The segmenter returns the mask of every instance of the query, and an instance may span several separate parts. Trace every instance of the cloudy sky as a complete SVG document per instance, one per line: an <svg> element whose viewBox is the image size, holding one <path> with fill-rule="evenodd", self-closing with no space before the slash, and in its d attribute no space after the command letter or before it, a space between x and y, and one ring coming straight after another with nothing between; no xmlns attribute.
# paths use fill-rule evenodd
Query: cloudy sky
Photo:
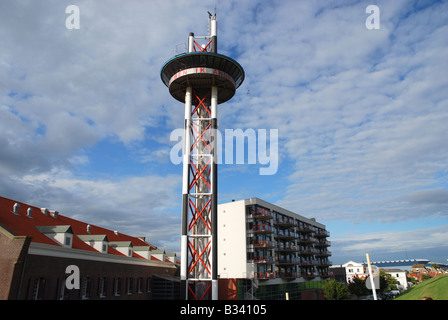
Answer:
<svg viewBox="0 0 448 320"><path fill-rule="evenodd" d="M227 0L217 4L219 52L237 60L245 68L246 78L234 98L219 108L219 129L278 129L278 170L275 175L259 175L260 164L221 164L219 171L219 202L258 197L325 224L331 235L332 262L363 261L368 251L372 260L422 258L443 262L448 258L448 2L400 0L388 1L297 1ZM182 167L170 162L170 152L175 142L170 141L170 132L183 126L183 105L173 99L160 79L160 68L186 43L189 31L199 35L207 34L208 11L213 11L217 1L155 0L151 1L1 0L0 8L0 195L41 207L47 207L74 218L137 236L144 235L153 244L170 251L179 252ZM66 29L66 7L75 4L80 10L80 29ZM368 29L366 7L373 4L380 9L380 29Z"/></svg>

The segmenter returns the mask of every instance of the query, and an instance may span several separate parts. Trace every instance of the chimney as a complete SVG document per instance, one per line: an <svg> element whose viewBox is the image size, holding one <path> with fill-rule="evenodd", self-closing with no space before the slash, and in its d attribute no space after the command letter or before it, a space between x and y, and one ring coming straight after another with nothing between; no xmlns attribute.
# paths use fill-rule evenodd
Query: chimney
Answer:
<svg viewBox="0 0 448 320"><path fill-rule="evenodd" d="M19 203L15 203L13 207L13 213L17 215L19 215L18 210L20 206L20 205Z"/></svg>

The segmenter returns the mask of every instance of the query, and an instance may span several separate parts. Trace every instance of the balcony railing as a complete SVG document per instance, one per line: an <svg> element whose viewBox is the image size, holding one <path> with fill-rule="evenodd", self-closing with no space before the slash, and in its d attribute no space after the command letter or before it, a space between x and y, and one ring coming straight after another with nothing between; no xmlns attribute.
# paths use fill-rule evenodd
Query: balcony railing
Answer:
<svg viewBox="0 0 448 320"><path fill-rule="evenodd" d="M308 267L316 265L317 261L313 259L311 260L299 260L297 264L302 267Z"/></svg>
<svg viewBox="0 0 448 320"><path fill-rule="evenodd" d="M254 263L263 264L272 264L274 261L274 257L270 256L255 256L253 259Z"/></svg>
<svg viewBox="0 0 448 320"><path fill-rule="evenodd" d="M259 207L258 206L255 210L251 210L252 217L258 219L272 219L274 216L273 212L270 210L265 208Z"/></svg>
<svg viewBox="0 0 448 320"><path fill-rule="evenodd" d="M313 233L314 231L314 230L311 226L303 225L303 224L298 226L297 231L303 233Z"/></svg>
<svg viewBox="0 0 448 320"><path fill-rule="evenodd" d="M318 250L315 254L316 256L327 257L332 255L330 251L326 250Z"/></svg>
<svg viewBox="0 0 448 320"><path fill-rule="evenodd" d="M256 233L272 233L274 232L274 228L271 225L264 223L253 224L253 231Z"/></svg>
<svg viewBox="0 0 448 320"><path fill-rule="evenodd" d="M280 242L278 246L278 250L281 251L297 251L297 247L293 244L288 242L286 243Z"/></svg>
<svg viewBox="0 0 448 320"><path fill-rule="evenodd" d="M274 272L255 272L254 275L255 278L260 279L271 279L276 278L276 273Z"/></svg>
<svg viewBox="0 0 448 320"><path fill-rule="evenodd" d="M279 264L296 264L300 261L299 260L298 258L284 257L283 258L279 258L278 261Z"/></svg>
<svg viewBox="0 0 448 320"><path fill-rule="evenodd" d="M276 224L283 226L293 226L297 225L294 219L295 218L283 216L279 215L277 215Z"/></svg>
<svg viewBox="0 0 448 320"><path fill-rule="evenodd" d="M280 238L296 238L300 236L297 233L292 230L283 230L281 229L276 232L276 236Z"/></svg>
<svg viewBox="0 0 448 320"><path fill-rule="evenodd" d="M254 240L253 242L253 246L256 248L274 248L276 245L277 244L273 241L267 240Z"/></svg>
<svg viewBox="0 0 448 320"><path fill-rule="evenodd" d="M330 241L326 240L320 240L316 242L315 241L315 246L323 247L327 247L331 245Z"/></svg>
<svg viewBox="0 0 448 320"><path fill-rule="evenodd" d="M331 261L327 260L317 260L317 264L315 265L322 267L330 266L332 265Z"/></svg>
<svg viewBox="0 0 448 320"><path fill-rule="evenodd" d="M314 232L315 237L329 237L330 235L330 234L327 230L321 229L316 229L318 230Z"/></svg>
<svg viewBox="0 0 448 320"><path fill-rule="evenodd" d="M311 248L307 247L307 248L300 247L298 251L300 255L314 255L318 253L318 250L315 248Z"/></svg>
<svg viewBox="0 0 448 320"><path fill-rule="evenodd" d="M281 271L277 273L277 276L281 278L296 278L301 276L300 273L293 271L291 272Z"/></svg>

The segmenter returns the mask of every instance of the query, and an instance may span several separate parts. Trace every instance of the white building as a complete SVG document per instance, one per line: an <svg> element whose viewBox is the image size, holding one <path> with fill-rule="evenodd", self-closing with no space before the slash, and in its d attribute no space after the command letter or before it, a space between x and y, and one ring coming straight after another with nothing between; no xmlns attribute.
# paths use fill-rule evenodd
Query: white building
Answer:
<svg viewBox="0 0 448 320"><path fill-rule="evenodd" d="M346 280L347 283L351 282L354 277L365 279L364 278L369 274L365 274L363 264L352 261L348 261L341 266L345 268Z"/></svg>
<svg viewBox="0 0 448 320"><path fill-rule="evenodd" d="M330 262L328 258L331 254L328 250L330 243L327 239L329 233L323 224L317 222L313 219L307 218L257 198L252 198L218 205L218 273L221 279L252 279L258 283L269 284L277 284L308 281L312 280L316 281L326 279L330 276L329 271Z"/></svg>
<svg viewBox="0 0 448 320"><path fill-rule="evenodd" d="M407 279L407 275L406 271L398 269L383 269L384 271L385 272L389 274L394 278L397 280L397 289L401 291L404 291L408 289L409 285Z"/></svg>

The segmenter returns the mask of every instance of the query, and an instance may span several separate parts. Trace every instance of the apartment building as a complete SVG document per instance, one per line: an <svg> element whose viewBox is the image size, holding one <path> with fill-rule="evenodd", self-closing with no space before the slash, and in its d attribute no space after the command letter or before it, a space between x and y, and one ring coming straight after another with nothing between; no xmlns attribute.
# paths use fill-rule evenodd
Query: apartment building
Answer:
<svg viewBox="0 0 448 320"><path fill-rule="evenodd" d="M258 285L275 285L324 280L330 277L329 268L331 264L328 257L332 255L329 250L330 243L327 239L329 234L324 225L311 218L307 218L275 205L257 198L252 198L218 205L218 271L221 279L250 279Z"/></svg>

